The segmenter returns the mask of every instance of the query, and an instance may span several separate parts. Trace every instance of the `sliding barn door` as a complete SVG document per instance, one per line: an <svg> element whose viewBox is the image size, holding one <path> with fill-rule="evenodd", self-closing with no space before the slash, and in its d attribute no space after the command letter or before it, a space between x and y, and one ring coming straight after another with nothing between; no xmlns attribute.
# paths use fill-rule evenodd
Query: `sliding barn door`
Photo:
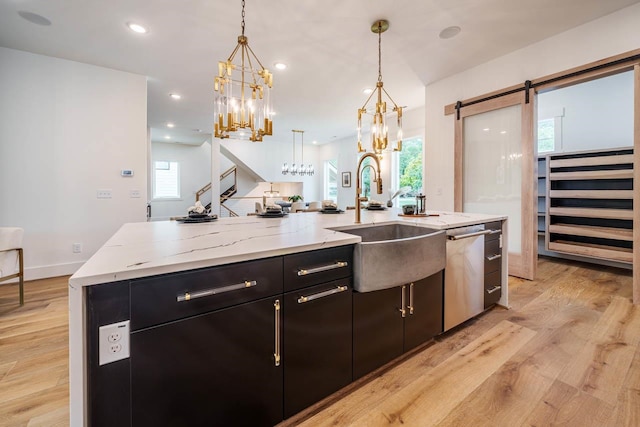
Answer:
<svg viewBox="0 0 640 427"><path fill-rule="evenodd" d="M460 108L459 118L455 114L455 211L508 215L508 230L506 238L508 242L508 274L532 280L535 276L537 257L537 175L535 169L534 132L535 96L532 90L529 102L525 102L525 92L520 92Z"/></svg>

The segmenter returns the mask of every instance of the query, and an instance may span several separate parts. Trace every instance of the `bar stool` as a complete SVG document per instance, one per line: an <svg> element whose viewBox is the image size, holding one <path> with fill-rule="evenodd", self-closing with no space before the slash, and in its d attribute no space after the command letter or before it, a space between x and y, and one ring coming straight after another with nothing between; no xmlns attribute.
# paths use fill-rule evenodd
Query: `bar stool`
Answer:
<svg viewBox="0 0 640 427"><path fill-rule="evenodd" d="M24 305L24 268L22 243L24 231L22 228L12 227L0 227L0 283L15 278L19 278L19 299L20 305Z"/></svg>

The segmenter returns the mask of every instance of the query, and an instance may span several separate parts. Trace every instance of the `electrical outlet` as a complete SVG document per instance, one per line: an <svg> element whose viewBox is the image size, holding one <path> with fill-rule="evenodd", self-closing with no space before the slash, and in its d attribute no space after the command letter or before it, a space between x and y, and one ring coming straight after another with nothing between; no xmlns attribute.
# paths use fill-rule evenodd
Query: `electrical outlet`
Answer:
<svg viewBox="0 0 640 427"><path fill-rule="evenodd" d="M97 198L108 199L112 198L112 190L110 189L100 189L102 190L97 190Z"/></svg>
<svg viewBox="0 0 640 427"><path fill-rule="evenodd" d="M110 343L116 343L121 340L122 336L123 335L119 332L121 331L116 331L109 334L107 338Z"/></svg>
<svg viewBox="0 0 640 427"><path fill-rule="evenodd" d="M129 337L130 327L130 320L125 321L99 327L99 364L100 366L120 360L128 358L130 355Z"/></svg>
<svg viewBox="0 0 640 427"><path fill-rule="evenodd" d="M436 191L436 195L441 196L442 194L442 188L440 187L438 187Z"/></svg>
<svg viewBox="0 0 640 427"><path fill-rule="evenodd" d="M82 244L80 243L73 243L72 246L72 252L75 253L81 253L82 251Z"/></svg>
<svg viewBox="0 0 640 427"><path fill-rule="evenodd" d="M139 198L141 197L140 190L134 189L133 189L129 191L130 198Z"/></svg>

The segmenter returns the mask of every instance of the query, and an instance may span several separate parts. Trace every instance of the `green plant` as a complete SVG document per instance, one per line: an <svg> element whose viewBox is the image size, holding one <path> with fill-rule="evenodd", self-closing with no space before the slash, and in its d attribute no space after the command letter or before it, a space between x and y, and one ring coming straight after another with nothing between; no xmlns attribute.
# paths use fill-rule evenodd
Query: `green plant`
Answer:
<svg viewBox="0 0 640 427"><path fill-rule="evenodd" d="M294 202L303 201L303 197L300 195L291 195L293 196L289 196L288 200L291 202Z"/></svg>

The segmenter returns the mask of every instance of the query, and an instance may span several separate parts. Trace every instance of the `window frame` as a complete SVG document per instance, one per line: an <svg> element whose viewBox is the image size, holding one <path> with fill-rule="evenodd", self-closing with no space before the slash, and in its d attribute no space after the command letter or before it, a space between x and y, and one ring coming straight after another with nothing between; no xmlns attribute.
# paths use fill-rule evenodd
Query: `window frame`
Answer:
<svg viewBox="0 0 640 427"><path fill-rule="evenodd" d="M180 167L180 162L176 161L168 160L153 160L152 193L152 201L179 201L183 200L181 196L181 190ZM157 179L157 170L171 170L171 166L175 164L176 166L176 185L177 195L173 196L167 196L165 197L157 195L157 190L158 186ZM168 163L168 168L161 167L157 167L159 163Z"/></svg>
<svg viewBox="0 0 640 427"><path fill-rule="evenodd" d="M337 160L335 159L324 160L324 168L323 191L323 200L332 200L337 203L339 189L338 182L339 176L338 171ZM335 197L332 198L330 195L330 169L334 169L335 173Z"/></svg>

